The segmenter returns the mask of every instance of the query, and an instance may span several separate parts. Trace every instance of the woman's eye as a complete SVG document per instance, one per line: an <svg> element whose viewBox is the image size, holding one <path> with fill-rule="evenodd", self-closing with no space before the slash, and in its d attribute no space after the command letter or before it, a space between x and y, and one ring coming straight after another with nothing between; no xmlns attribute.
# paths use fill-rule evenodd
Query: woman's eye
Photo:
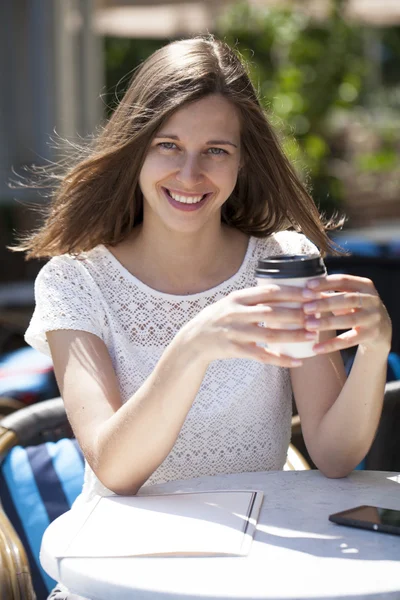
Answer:
<svg viewBox="0 0 400 600"><path fill-rule="evenodd" d="M227 152L223 149L219 148L215 148L213 147L208 149L208 152L213 155L218 156L225 154L227 154Z"/></svg>
<svg viewBox="0 0 400 600"><path fill-rule="evenodd" d="M162 148L167 150L176 149L176 145L174 143L170 142L162 142L157 145Z"/></svg>

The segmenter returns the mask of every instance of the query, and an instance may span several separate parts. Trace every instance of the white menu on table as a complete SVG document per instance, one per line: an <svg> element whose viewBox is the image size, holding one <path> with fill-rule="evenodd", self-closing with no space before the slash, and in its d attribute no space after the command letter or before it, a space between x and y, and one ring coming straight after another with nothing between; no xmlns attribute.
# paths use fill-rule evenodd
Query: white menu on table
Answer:
<svg viewBox="0 0 400 600"><path fill-rule="evenodd" d="M71 537L60 551L56 553L56 557L121 557L226 556L244 556L249 554L264 493L257 491L211 491L209 492L182 493L148 496L114 496L97 498L89 512L82 517L82 523L77 524Z"/></svg>

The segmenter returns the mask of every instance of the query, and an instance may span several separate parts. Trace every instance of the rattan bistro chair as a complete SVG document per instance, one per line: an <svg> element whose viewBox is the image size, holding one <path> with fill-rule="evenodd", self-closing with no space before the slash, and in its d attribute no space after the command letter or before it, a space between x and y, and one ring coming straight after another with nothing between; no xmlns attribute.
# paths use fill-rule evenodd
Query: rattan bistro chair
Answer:
<svg viewBox="0 0 400 600"><path fill-rule="evenodd" d="M0 420L0 477L1 475L1 465L9 452L17 446L27 447L43 445L47 442L55 442L72 437L72 431L69 425L61 397L41 402L19 410ZM0 600L41 600L46 597L44 588L42 583L42 593L38 592L35 576L32 572L32 555L29 563L28 556L28 548L25 548L4 510L0 507ZM295 447L291 445L289 449L285 470L301 470L308 469L309 465ZM2 493L0 489L0 501Z"/></svg>
<svg viewBox="0 0 400 600"><path fill-rule="evenodd" d="M66 437L72 437L72 432L65 414L64 406L61 398L54 398L16 411L0 421L0 467L9 452L17 445L25 446L36 446L49 441L56 441ZM36 594L33 588L30 565L27 557L27 553L14 527L0 505L0 599L5 600L36 600ZM4 490L0 490L0 500Z"/></svg>

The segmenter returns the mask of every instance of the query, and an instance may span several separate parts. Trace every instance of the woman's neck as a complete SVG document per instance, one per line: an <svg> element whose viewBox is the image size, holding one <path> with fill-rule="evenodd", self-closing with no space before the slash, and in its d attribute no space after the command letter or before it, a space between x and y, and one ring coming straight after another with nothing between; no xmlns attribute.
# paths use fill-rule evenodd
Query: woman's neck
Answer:
<svg viewBox="0 0 400 600"><path fill-rule="evenodd" d="M148 231L144 225L137 226L127 240L112 250L117 259L136 277L154 289L168 293L180 295L197 293L216 286L235 274L242 264L248 244L248 236L239 231L218 223L214 230L208 226L207 231L186 234L157 231Z"/></svg>

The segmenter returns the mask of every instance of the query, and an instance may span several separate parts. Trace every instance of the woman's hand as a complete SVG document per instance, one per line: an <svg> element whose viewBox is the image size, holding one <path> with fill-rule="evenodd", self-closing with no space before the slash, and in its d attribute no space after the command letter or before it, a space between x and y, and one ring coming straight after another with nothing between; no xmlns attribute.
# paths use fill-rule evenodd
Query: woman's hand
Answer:
<svg viewBox="0 0 400 600"><path fill-rule="evenodd" d="M203 310L183 327L178 335L183 337L185 344L193 344L197 354L201 356L208 362L218 359L235 358L245 358L284 367L300 366L303 361L285 356L258 345L283 342L300 342L316 340L318 336L316 332L307 331L304 327L305 317L303 306L307 299L302 288L288 286L268 285L236 291ZM281 303L294 303L298 306L294 308L282 306ZM312 293L312 297L317 298L317 295Z"/></svg>
<svg viewBox="0 0 400 600"><path fill-rule="evenodd" d="M311 280L307 285L308 289L322 294L323 298L304 304L304 311L306 316L305 327L311 331L349 330L340 335L315 345L314 350L317 354L323 354L351 347L357 345L367 350L372 349L389 353L391 344L392 327L389 315L377 292L372 281L366 278L349 275L338 275L328 275L325 279L317 280Z"/></svg>

